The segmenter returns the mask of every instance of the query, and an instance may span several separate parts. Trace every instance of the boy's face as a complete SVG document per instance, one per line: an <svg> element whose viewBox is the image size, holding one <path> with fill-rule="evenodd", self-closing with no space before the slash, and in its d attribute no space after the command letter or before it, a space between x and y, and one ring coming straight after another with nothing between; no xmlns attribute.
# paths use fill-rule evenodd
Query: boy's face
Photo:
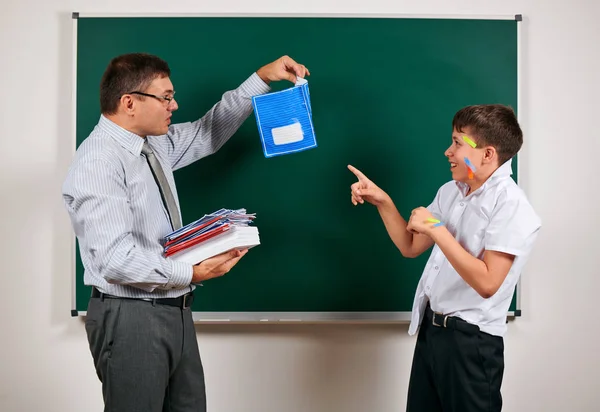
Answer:
<svg viewBox="0 0 600 412"><path fill-rule="evenodd" d="M462 133L453 128L452 143L449 148L445 151L445 155L448 159L450 163L450 168L453 180L468 183L473 183L477 177L477 171L482 165L484 151L477 148L473 148L468 142L468 140L476 144L476 140L470 132L470 128L466 127ZM465 158L467 158L475 169L474 173L470 173Z"/></svg>

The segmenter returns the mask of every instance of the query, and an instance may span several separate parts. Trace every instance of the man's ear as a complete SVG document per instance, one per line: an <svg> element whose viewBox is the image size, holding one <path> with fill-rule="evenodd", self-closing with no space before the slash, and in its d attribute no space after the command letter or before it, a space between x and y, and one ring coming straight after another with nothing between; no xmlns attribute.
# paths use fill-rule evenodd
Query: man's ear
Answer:
<svg viewBox="0 0 600 412"><path fill-rule="evenodd" d="M137 103L134 98L130 95L125 94L121 96L120 100L120 104L121 108L125 114L131 116L134 114L135 110L136 103Z"/></svg>

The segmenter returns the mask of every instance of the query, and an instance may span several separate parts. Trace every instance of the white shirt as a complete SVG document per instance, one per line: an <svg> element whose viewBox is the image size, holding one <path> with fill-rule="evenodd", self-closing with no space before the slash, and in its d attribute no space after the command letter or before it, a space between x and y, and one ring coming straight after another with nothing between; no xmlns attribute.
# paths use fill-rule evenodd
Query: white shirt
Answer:
<svg viewBox="0 0 600 412"><path fill-rule="evenodd" d="M506 317L518 280L539 232L541 221L532 208L525 195L512 178L511 159L494 172L480 188L467 196L468 184L452 181L443 185L428 208L434 217L442 221L453 236L472 256L482 259L485 250L504 252L515 256L511 269L499 289L492 297L485 299L466 283L449 262L439 247L435 245L421 277L415 296L409 333L414 336L422 319L428 300L433 311L460 318L470 323L478 325L482 331L493 335L502 336L506 333Z"/></svg>

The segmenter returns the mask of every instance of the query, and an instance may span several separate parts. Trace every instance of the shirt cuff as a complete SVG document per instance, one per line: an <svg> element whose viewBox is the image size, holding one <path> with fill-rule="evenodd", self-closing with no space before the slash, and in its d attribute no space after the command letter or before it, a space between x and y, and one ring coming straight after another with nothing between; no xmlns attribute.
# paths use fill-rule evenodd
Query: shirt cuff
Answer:
<svg viewBox="0 0 600 412"><path fill-rule="evenodd" d="M241 84L240 88L244 94L246 94L250 97L267 93L271 91L271 87L264 82L258 75L255 71L246 81Z"/></svg>
<svg viewBox="0 0 600 412"><path fill-rule="evenodd" d="M501 253L505 253L510 255L519 256L524 255L525 251L521 249L513 247L509 247L496 245L487 245L483 247L485 250L501 252Z"/></svg>
<svg viewBox="0 0 600 412"><path fill-rule="evenodd" d="M172 274L170 278L164 288L168 290L171 289L182 289L190 285L192 280L193 274L193 269L191 264L171 260L172 270Z"/></svg>

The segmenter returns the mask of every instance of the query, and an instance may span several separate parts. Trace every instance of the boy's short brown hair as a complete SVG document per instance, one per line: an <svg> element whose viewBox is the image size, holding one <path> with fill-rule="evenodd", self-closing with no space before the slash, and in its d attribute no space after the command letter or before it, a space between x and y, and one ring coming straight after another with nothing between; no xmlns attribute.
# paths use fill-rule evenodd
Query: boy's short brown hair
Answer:
<svg viewBox="0 0 600 412"><path fill-rule="evenodd" d="M523 140L523 135L514 111L511 107L498 104L490 104L488 105L474 105L465 107L459 110L455 115L452 122L453 128L460 132L465 132L464 128L469 128L471 133L475 139L478 146L491 146L495 148L498 155L499 166L516 155L522 146Z"/></svg>

